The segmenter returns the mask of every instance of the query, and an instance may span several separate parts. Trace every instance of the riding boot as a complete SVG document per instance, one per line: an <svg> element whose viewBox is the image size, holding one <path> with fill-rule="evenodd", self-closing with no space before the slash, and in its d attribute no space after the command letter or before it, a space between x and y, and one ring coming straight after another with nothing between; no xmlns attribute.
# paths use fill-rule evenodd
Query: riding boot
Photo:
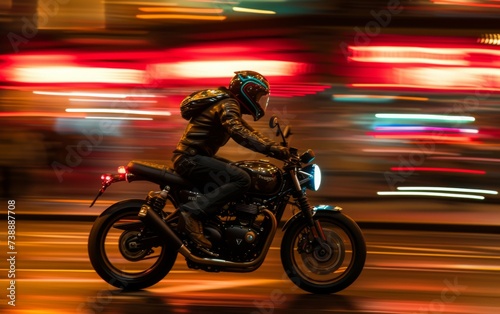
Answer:
<svg viewBox="0 0 500 314"><path fill-rule="evenodd" d="M201 221L196 218L190 212L181 211L180 213L184 221L184 226L185 230L193 241L199 245L206 248L210 249L212 246L211 242L204 236L203 231L203 225Z"/></svg>

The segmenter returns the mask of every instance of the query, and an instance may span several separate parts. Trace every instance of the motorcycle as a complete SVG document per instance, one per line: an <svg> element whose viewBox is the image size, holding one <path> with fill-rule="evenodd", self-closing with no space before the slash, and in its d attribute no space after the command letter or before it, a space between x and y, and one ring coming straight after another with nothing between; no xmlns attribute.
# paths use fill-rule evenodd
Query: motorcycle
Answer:
<svg viewBox="0 0 500 314"><path fill-rule="evenodd" d="M321 182L321 172L318 165L311 163L314 159L314 152L310 149L299 155L297 149L290 147L291 158L280 168L265 160L244 160L232 164L245 170L251 177L252 182L250 190L237 201L229 201L220 211L218 215L204 222L204 234L212 244L211 250L196 245L184 231L177 206L194 199L200 195L194 184L181 177L165 165L132 160L126 167L119 167L118 173L101 175L102 186L92 203L91 208L110 185L117 182L145 180L159 185L160 191L150 191L145 199L130 199L117 202L102 212L93 224L88 241L88 252L92 266L101 278L115 287L126 290L138 290L152 286L164 278L172 268L178 254L184 255L188 268L214 272L251 272L257 270L263 263L287 206L298 210L282 225L281 260L285 272L293 283L307 292L320 294L335 293L348 287L356 280L362 271L366 257L366 246L363 234L356 222L342 212L342 208L325 205L311 207L305 190L317 191ZM268 124L283 139L282 145L288 146L287 139L290 134L290 126L282 128L277 117L273 116Z"/></svg>

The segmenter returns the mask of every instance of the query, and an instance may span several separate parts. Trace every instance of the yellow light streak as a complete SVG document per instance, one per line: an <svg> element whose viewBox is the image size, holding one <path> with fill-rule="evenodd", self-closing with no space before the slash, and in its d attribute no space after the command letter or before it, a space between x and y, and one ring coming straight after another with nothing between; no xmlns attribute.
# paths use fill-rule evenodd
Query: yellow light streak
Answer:
<svg viewBox="0 0 500 314"><path fill-rule="evenodd" d="M198 15L178 14L140 14L135 16L139 19L176 19L197 20L206 20L221 21L226 19L226 16L206 16Z"/></svg>
<svg viewBox="0 0 500 314"><path fill-rule="evenodd" d="M203 14L219 14L223 13L223 9L219 8L199 8L179 7L143 7L138 9L140 10L140 11L148 13L164 13L169 12L180 13Z"/></svg>
<svg viewBox="0 0 500 314"><path fill-rule="evenodd" d="M274 11L266 10L262 10L249 8L237 7L233 7L233 11L238 12L246 13L265 14L276 14L276 12Z"/></svg>

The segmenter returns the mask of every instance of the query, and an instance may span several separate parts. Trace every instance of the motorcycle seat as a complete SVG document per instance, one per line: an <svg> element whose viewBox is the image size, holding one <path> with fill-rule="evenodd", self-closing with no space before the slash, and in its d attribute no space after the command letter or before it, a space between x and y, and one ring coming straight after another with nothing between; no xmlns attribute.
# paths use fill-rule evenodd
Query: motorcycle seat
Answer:
<svg viewBox="0 0 500 314"><path fill-rule="evenodd" d="M132 161L128 163L127 168L128 173L133 174L146 180L151 182L156 183L162 186L167 185L175 185L183 187L190 187L192 184L187 180L176 174L174 170L165 165L144 161Z"/></svg>

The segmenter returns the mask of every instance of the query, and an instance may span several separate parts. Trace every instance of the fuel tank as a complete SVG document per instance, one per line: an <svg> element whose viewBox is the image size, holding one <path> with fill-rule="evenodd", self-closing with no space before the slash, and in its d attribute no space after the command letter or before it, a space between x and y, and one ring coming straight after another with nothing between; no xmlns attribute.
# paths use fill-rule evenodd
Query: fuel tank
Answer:
<svg viewBox="0 0 500 314"><path fill-rule="evenodd" d="M283 178L283 174L280 168L279 168L267 161L263 160L248 160L234 163L234 165L239 167L246 171L250 175L251 179L251 186L248 193L255 194L273 195L279 192L282 182Z"/></svg>

